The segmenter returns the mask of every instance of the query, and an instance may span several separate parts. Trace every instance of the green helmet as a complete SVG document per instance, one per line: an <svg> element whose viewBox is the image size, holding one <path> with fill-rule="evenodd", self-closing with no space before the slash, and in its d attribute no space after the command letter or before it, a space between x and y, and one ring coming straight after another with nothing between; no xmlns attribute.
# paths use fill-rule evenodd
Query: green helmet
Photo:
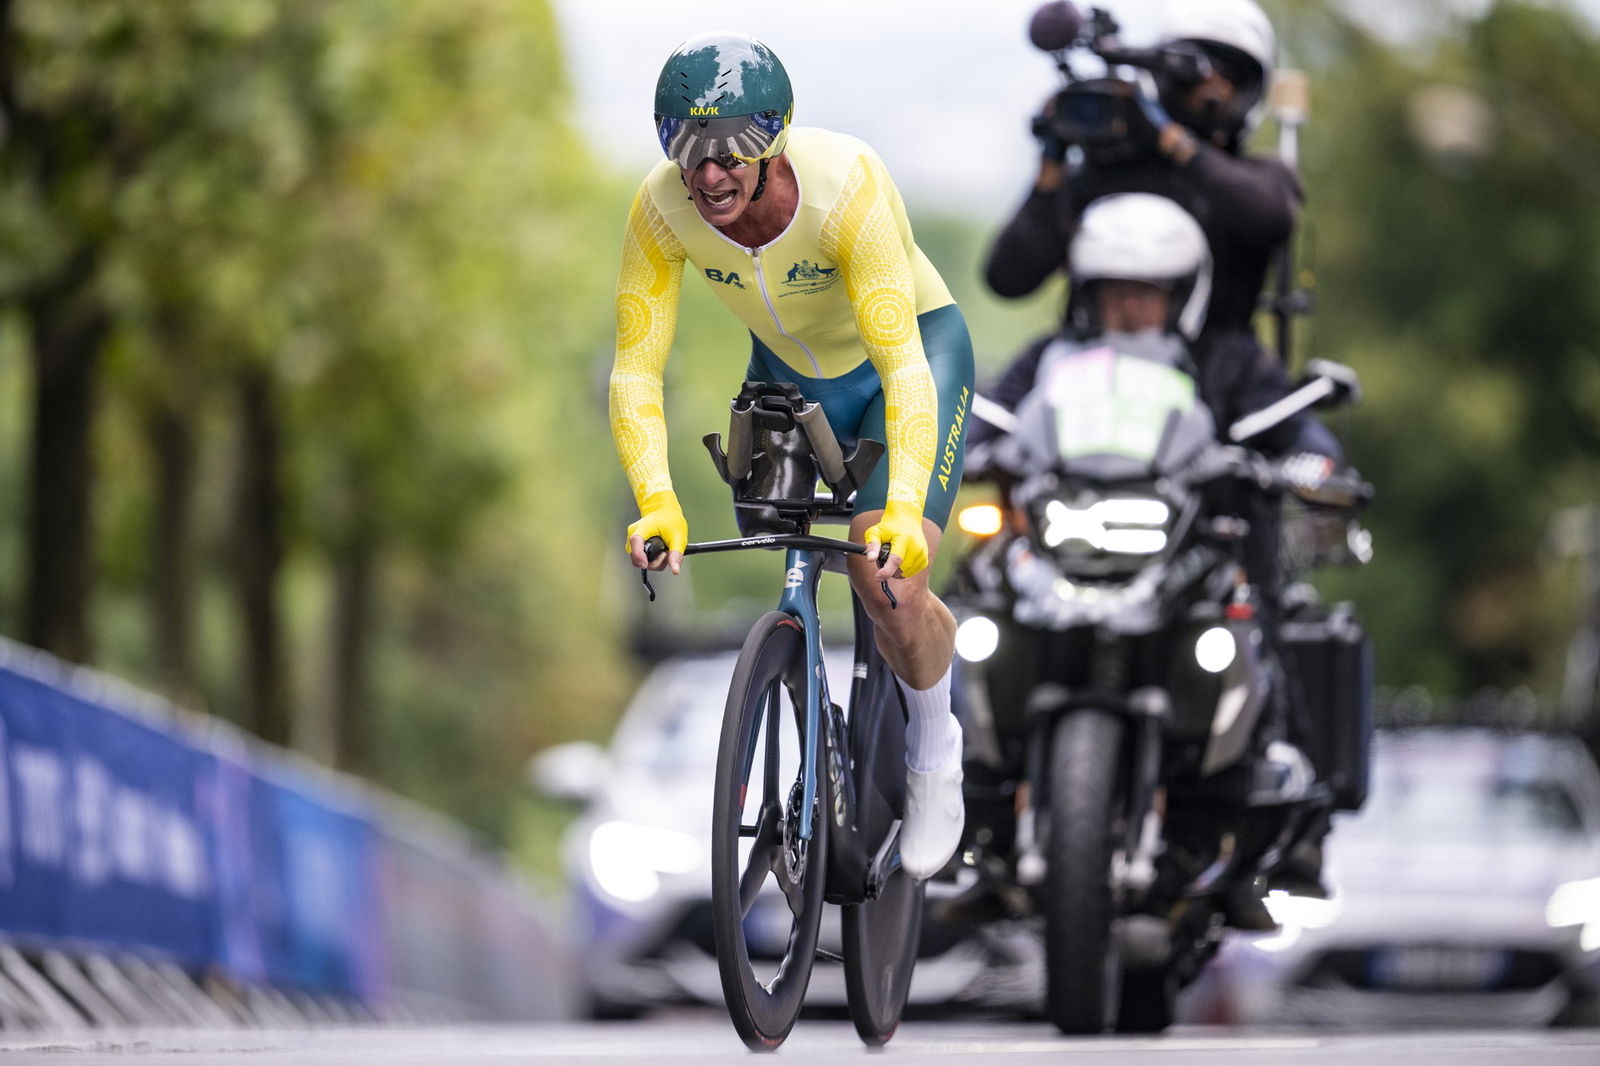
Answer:
<svg viewBox="0 0 1600 1066"><path fill-rule="evenodd" d="M773 52L761 42L741 33L721 32L701 35L684 42L669 56L658 79L655 98L655 116L659 140L667 156L688 171L707 159L716 159L726 167L771 158L783 152L793 109L793 94L786 70Z"/></svg>

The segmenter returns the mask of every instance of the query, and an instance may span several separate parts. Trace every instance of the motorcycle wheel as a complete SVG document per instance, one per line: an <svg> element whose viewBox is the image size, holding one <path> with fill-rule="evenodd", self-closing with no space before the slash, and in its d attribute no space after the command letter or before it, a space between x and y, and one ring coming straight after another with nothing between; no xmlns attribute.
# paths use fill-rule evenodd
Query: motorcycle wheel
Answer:
<svg viewBox="0 0 1600 1066"><path fill-rule="evenodd" d="M1089 709L1070 713L1057 723L1051 735L1045 894L1044 898L1047 978L1045 1014L1058 1029L1067 1034L1092 1034L1104 1031L1117 1020L1123 981L1115 934L1117 903L1111 880L1113 851L1120 834L1121 752L1126 723L1113 712Z"/></svg>

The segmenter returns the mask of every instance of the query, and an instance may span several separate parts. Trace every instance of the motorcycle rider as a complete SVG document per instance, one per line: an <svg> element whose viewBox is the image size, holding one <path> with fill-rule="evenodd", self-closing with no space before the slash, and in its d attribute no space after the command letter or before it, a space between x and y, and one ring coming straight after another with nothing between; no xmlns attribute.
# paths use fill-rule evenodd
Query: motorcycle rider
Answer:
<svg viewBox="0 0 1600 1066"><path fill-rule="evenodd" d="M1021 297L1034 291L1065 264L1068 246L1089 203L1117 192L1150 192L1171 198L1198 220L1211 250L1214 290L1207 319L1207 331L1248 331L1269 266L1292 233L1303 196L1299 181L1289 166L1275 157L1244 153L1243 144L1264 113L1273 73L1276 39L1270 22L1253 0L1174 0L1162 12L1159 32L1161 45L1195 50L1205 57L1209 71L1199 82L1181 82L1169 75L1155 78L1156 96L1143 91L1126 140L1105 151L1085 151L1073 162L1047 111L1038 124L1042 150L1038 173L1026 199L995 240L984 272L988 285L1002 297Z"/></svg>
<svg viewBox="0 0 1600 1066"><path fill-rule="evenodd" d="M900 838L902 866L916 879L926 879L941 869L959 844L963 817L960 725L952 715L949 690L955 619L929 587L929 571L961 476L964 412L973 380L972 349L964 319L934 266L915 243L902 201L879 156L862 141L836 132L791 126L794 100L788 73L768 46L742 33L711 33L688 39L667 58L654 94L657 131L664 155L633 196L616 292L617 344L610 384L610 421L617 450L641 514L628 528L626 547L635 567L680 570L688 525L671 483L663 402L663 371L670 352L686 264L750 331L752 348L742 381L794 382L820 406L844 447L866 436L887 442L887 457L857 494L849 537L870 551L848 560L851 582L873 620L879 648L900 686L908 706L906 812ZM659 536L669 550L652 564L643 546ZM897 583L898 608L879 589L888 579ZM875 561L879 544L892 548L882 569Z"/></svg>
<svg viewBox="0 0 1600 1066"><path fill-rule="evenodd" d="M1174 201L1151 193L1116 193L1089 204L1071 242L1068 259L1071 288L1064 331L1030 344L983 397L1013 411L1051 363L1100 346L1186 370L1196 379L1198 396L1212 412L1220 433L1239 418L1264 408L1293 391L1280 364L1252 336L1235 329L1204 330L1213 277L1206 238L1197 221ZM1250 440L1251 447L1284 460L1285 471L1306 489L1314 489L1342 463L1342 447L1320 421L1304 410ZM1244 555L1247 577L1257 586L1270 633L1279 591L1278 529L1274 504L1264 498L1251 501ZM1320 825L1287 867L1281 883L1310 895L1320 891ZM1258 895L1245 890L1229 900L1229 924L1246 929L1276 928ZM983 465L986 446L1002 432L980 417L969 433L969 469ZM1297 728L1280 688L1265 740L1295 736ZM1299 751L1282 749L1294 764Z"/></svg>
<svg viewBox="0 0 1600 1066"><path fill-rule="evenodd" d="M1206 238L1197 221L1172 199L1149 193L1127 192L1109 195L1088 206L1075 233L1068 258L1071 287L1064 332L1032 342L982 395L1010 411L1033 387L1047 352L1071 352L1108 343L1122 351L1192 370L1200 395L1222 427L1283 397L1292 390L1280 364L1252 338L1236 330L1206 330L1213 274ZM1325 477L1343 458L1338 440L1316 419L1304 411L1267 431L1251 444L1274 456L1302 453L1308 478ZM1001 431L982 419L970 430L969 449L995 437Z"/></svg>

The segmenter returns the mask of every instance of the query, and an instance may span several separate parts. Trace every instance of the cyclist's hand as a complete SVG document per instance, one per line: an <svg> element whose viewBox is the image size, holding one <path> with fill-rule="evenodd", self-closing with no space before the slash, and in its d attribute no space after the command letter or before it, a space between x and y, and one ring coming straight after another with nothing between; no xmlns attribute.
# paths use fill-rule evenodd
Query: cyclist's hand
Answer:
<svg viewBox="0 0 1600 1066"><path fill-rule="evenodd" d="M899 501L890 501L878 522L864 531L863 538L868 550L869 558L875 558L880 545L888 544L891 554L885 565L878 571L877 577L882 580L897 576L910 577L927 567L929 560L929 550L923 529L921 508Z"/></svg>
<svg viewBox="0 0 1600 1066"><path fill-rule="evenodd" d="M658 570L669 568L674 575L680 572L683 553L688 541L687 522L674 492L670 490L649 495L642 501L640 518L627 528L627 549L636 568ZM658 536L667 544L668 552L651 563L644 554L644 541L653 536Z"/></svg>

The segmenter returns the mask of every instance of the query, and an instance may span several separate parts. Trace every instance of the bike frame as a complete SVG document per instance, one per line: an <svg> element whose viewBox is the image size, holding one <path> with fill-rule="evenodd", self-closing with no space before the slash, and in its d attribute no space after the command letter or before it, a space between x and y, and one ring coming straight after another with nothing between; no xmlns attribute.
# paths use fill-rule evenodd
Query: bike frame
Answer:
<svg viewBox="0 0 1600 1066"><path fill-rule="evenodd" d="M810 813L814 809L819 771L816 748L811 741L823 726L822 710L832 704L825 673L816 596L827 553L865 554L865 546L851 542L805 534L777 534L689 544L684 555L756 549L786 549L785 585L776 609L797 620L805 642L807 673L804 729L802 810ZM799 833L801 839L810 840L816 823L808 816ZM847 824L854 825L853 797L847 792ZM746 754L745 774L749 773L755 755L754 748ZM834 737L836 745L848 746L847 736ZM649 587L648 571L642 572L643 581Z"/></svg>

